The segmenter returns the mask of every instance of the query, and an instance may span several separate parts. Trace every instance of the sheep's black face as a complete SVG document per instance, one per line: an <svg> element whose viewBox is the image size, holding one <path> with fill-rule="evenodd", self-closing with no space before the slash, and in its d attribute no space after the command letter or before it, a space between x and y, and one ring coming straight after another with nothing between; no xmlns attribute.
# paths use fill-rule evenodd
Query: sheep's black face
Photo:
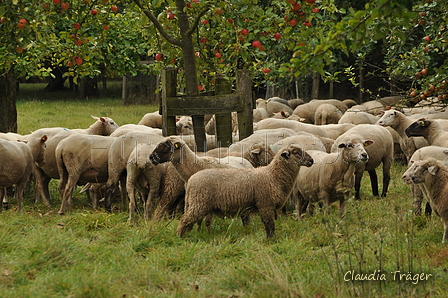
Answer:
<svg viewBox="0 0 448 298"><path fill-rule="evenodd" d="M424 136L424 134L427 129L427 128L431 123L430 121L423 119L419 119L419 120L411 124L405 131L405 132L408 137L417 136Z"/></svg>
<svg viewBox="0 0 448 298"><path fill-rule="evenodd" d="M174 153L174 148L173 144L169 141L159 143L150 155L150 160L152 164L156 165L162 163L169 162L171 159L173 151Z"/></svg>
<svg viewBox="0 0 448 298"><path fill-rule="evenodd" d="M286 150L281 154L283 158L285 158L288 162L292 162L299 165L309 167L313 165L314 161L311 156L300 148L295 146L288 148L288 150Z"/></svg>

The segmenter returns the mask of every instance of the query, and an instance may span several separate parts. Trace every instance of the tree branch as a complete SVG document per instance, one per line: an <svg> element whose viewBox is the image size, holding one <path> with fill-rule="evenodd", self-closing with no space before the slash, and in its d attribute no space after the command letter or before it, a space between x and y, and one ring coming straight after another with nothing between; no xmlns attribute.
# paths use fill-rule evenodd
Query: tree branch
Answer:
<svg viewBox="0 0 448 298"><path fill-rule="evenodd" d="M155 27L159 32L168 42L177 46L182 47L182 41L173 37L166 32L163 28L159 21L157 19L152 13L151 11L146 8L141 4L140 0L133 0L133 1L151 21Z"/></svg>
<svg viewBox="0 0 448 298"><path fill-rule="evenodd" d="M210 6L211 5L207 4L202 11L200 11L192 25L190 29L186 32L188 36L189 35L192 35L198 26L201 18L209 11Z"/></svg>

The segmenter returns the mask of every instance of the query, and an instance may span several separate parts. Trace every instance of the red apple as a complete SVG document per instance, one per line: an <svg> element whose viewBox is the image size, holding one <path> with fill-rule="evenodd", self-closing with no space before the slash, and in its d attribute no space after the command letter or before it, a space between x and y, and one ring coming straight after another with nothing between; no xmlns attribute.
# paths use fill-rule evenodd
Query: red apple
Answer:
<svg viewBox="0 0 448 298"><path fill-rule="evenodd" d="M248 29L242 29L240 33L245 36L247 36L249 33Z"/></svg>
<svg viewBox="0 0 448 298"><path fill-rule="evenodd" d="M258 40L256 40L252 42L252 47L257 48L258 48L262 45L261 44Z"/></svg>
<svg viewBox="0 0 448 298"><path fill-rule="evenodd" d="M200 52L195 52L195 57L200 57Z"/></svg>
<svg viewBox="0 0 448 298"><path fill-rule="evenodd" d="M267 74L268 72L269 74L270 70L269 68L265 68L264 67L263 72Z"/></svg>
<svg viewBox="0 0 448 298"><path fill-rule="evenodd" d="M102 3L107 4L108 2L108 0L102 0Z"/></svg>
<svg viewBox="0 0 448 298"><path fill-rule="evenodd" d="M275 38L273 39L279 40L281 38L281 34L279 33L275 33L273 37Z"/></svg>
<svg viewBox="0 0 448 298"><path fill-rule="evenodd" d="M83 62L82 58L77 57L75 60L75 61L77 65L81 65Z"/></svg>
<svg viewBox="0 0 448 298"><path fill-rule="evenodd" d="M222 54L221 56L221 53L217 52L216 54L215 52L215 57L217 58L221 58Z"/></svg>
<svg viewBox="0 0 448 298"><path fill-rule="evenodd" d="M155 55L155 59L158 61L162 61L163 57L163 55L159 53Z"/></svg>
<svg viewBox="0 0 448 298"><path fill-rule="evenodd" d="M167 16L168 19L174 19L175 15L172 13L168 13Z"/></svg>
<svg viewBox="0 0 448 298"><path fill-rule="evenodd" d="M417 92L413 91L408 95L411 97L416 97L417 96Z"/></svg>
<svg viewBox="0 0 448 298"><path fill-rule="evenodd" d="M56 5L60 3L62 1L60 0L53 0L53 3Z"/></svg>
<svg viewBox="0 0 448 298"><path fill-rule="evenodd" d="M310 4L315 2L315 0L306 0L307 3L311 3Z"/></svg>
<svg viewBox="0 0 448 298"><path fill-rule="evenodd" d="M425 68L421 70L421 74L423 75L427 75L428 74L428 70L429 69Z"/></svg>
<svg viewBox="0 0 448 298"><path fill-rule="evenodd" d="M118 12L118 7L115 5L111 6L112 13L113 12L115 13Z"/></svg>
<svg viewBox="0 0 448 298"><path fill-rule="evenodd" d="M109 31L110 26L109 25L105 25L104 24L103 29L107 31L108 29Z"/></svg>
<svg viewBox="0 0 448 298"><path fill-rule="evenodd" d="M313 8L312 12L314 13L318 13L319 12L319 8L315 7L316 8Z"/></svg>
<svg viewBox="0 0 448 298"><path fill-rule="evenodd" d="M201 84L198 85L198 90L201 91L205 90L204 89L204 86Z"/></svg>
<svg viewBox="0 0 448 298"><path fill-rule="evenodd" d="M92 16L94 16L98 14L98 11L96 9L92 9L90 12Z"/></svg>
<svg viewBox="0 0 448 298"><path fill-rule="evenodd" d="M228 23L232 24L233 22L233 20L229 18L227 20Z"/></svg>
<svg viewBox="0 0 448 298"><path fill-rule="evenodd" d="M75 30L79 30L81 27L81 25L79 23L75 23L74 22L73 27Z"/></svg>
<svg viewBox="0 0 448 298"><path fill-rule="evenodd" d="M82 40L78 39L75 41L75 45L80 46L83 44Z"/></svg>
<svg viewBox="0 0 448 298"><path fill-rule="evenodd" d="M202 43L206 43L207 41L207 39L203 37L199 39L199 42Z"/></svg>
<svg viewBox="0 0 448 298"><path fill-rule="evenodd" d="M294 19L291 19L289 22L290 26L295 26L297 23L298 22Z"/></svg>
<svg viewBox="0 0 448 298"><path fill-rule="evenodd" d="M429 42L431 41L431 37L429 36L425 36L423 39L424 41Z"/></svg>
<svg viewBox="0 0 448 298"><path fill-rule="evenodd" d="M17 53L22 53L23 52L23 48L19 46L16 48Z"/></svg>
<svg viewBox="0 0 448 298"><path fill-rule="evenodd" d="M219 14L219 16L222 12L222 9L220 8L218 8L216 12L215 10L215 14Z"/></svg>
<svg viewBox="0 0 448 298"><path fill-rule="evenodd" d="M209 22L207 20L203 19L202 21L201 19L201 23L204 25L207 25Z"/></svg>
<svg viewBox="0 0 448 298"><path fill-rule="evenodd" d="M25 28L27 23L26 19L20 19L17 26L19 29L23 29Z"/></svg>
<svg viewBox="0 0 448 298"><path fill-rule="evenodd" d="M67 67L73 67L74 65L75 64L71 61L69 61L67 65L69 66Z"/></svg>
<svg viewBox="0 0 448 298"><path fill-rule="evenodd" d="M8 21L7 20L5 17L1 17L3 18L0 18L0 22L3 24L4 24Z"/></svg>
<svg viewBox="0 0 448 298"><path fill-rule="evenodd" d="M63 10L67 10L69 8L69 4L64 2L62 3L61 4L61 9Z"/></svg>
<svg viewBox="0 0 448 298"><path fill-rule="evenodd" d="M295 3L293 6L293 10L296 10L297 11L301 9L301 4L299 3Z"/></svg>

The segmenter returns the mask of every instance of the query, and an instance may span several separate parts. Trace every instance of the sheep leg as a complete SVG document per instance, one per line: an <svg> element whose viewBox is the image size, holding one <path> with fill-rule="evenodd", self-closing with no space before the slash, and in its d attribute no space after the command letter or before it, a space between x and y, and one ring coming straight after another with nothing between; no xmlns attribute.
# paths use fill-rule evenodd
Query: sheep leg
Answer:
<svg viewBox="0 0 448 298"><path fill-rule="evenodd" d="M126 190L128 194L129 198L129 217L128 221L131 223L135 222L134 221L135 209L136 205L135 200L135 185L136 179L138 175L136 169L132 169L134 170L130 170L126 180Z"/></svg>
<svg viewBox="0 0 448 298"><path fill-rule="evenodd" d="M62 215L67 211L69 203L70 202L72 201L72 196L73 190L79 178L79 176L77 177L70 177L65 185L65 187L62 192L62 201L60 209L58 213L60 215ZM60 189L62 188L61 183L61 179L58 188Z"/></svg>
<svg viewBox="0 0 448 298"><path fill-rule="evenodd" d="M297 212L298 216L298 219L302 219L303 214L305 213L309 204L309 201L305 199L305 197L299 192L297 192L297 196L295 199L295 208Z"/></svg>
<svg viewBox="0 0 448 298"><path fill-rule="evenodd" d="M34 172L33 172L35 179L35 188L36 186L35 195L36 198L35 201L36 204L41 202L41 199L43 199L43 203L47 206L50 206L50 201L51 197L49 191L49 183L51 179L51 178L45 176L44 173L40 169L36 167Z"/></svg>
<svg viewBox="0 0 448 298"><path fill-rule="evenodd" d="M241 218L243 227L247 227L250 223L250 214L245 214L247 215L242 215ZM277 215L278 214L274 215L277 216Z"/></svg>
<svg viewBox="0 0 448 298"><path fill-rule="evenodd" d="M446 241L448 237L448 220L446 219L444 219L444 231L442 243L446 243Z"/></svg>
<svg viewBox="0 0 448 298"><path fill-rule="evenodd" d="M425 208L425 215L427 216L431 216L432 212L432 208L429 202L427 202Z"/></svg>
<svg viewBox="0 0 448 298"><path fill-rule="evenodd" d="M354 185L355 191L355 198L356 200L360 200L360 190L361 182L363 175L364 170L363 169L359 170L357 169L355 173L355 181Z"/></svg>
<svg viewBox="0 0 448 298"><path fill-rule="evenodd" d="M2 209L5 208L5 210L8 210L9 208L8 204L6 188L0 188L0 197L2 200L2 206L3 208L0 207L0 212L2 212Z"/></svg>
<svg viewBox="0 0 448 298"><path fill-rule="evenodd" d="M382 192L381 196L382 198L387 196L387 193L391 177L390 178L390 173L391 161L384 161L383 159L383 183Z"/></svg>
<svg viewBox="0 0 448 298"><path fill-rule="evenodd" d="M377 175L375 170L372 170L368 171L370 177L372 192L373 196L379 196L378 185L378 180Z"/></svg>
<svg viewBox="0 0 448 298"><path fill-rule="evenodd" d="M259 213L262 221L265 227L266 234L267 238L271 238L275 236L275 224L274 220L275 216L275 210L268 210L268 208L265 208L265 210L259 210Z"/></svg>

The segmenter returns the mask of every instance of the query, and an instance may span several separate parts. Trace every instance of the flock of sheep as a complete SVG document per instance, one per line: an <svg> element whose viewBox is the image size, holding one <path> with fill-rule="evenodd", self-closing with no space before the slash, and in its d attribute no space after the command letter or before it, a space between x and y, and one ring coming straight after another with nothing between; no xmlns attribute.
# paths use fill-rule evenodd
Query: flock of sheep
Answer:
<svg viewBox="0 0 448 298"><path fill-rule="evenodd" d="M354 190L355 199L360 199L361 178L366 170L370 177L373 196L386 196L390 179L390 168L399 151L410 165L402 178L410 186L414 199L413 206L416 214L421 214L423 197L428 200L425 212L429 214L433 211L444 220L443 243L448 237L448 169L444 162L448 153L448 114L436 109L440 106L434 103L431 108L422 107L390 109L399 101L400 97L388 97L358 105L352 100L315 100L305 103L298 99L286 100L276 97L267 100L257 99L254 111L254 134L238 142L237 117L233 117L235 141L229 148L216 148L214 117L206 117L207 151L196 153L191 118L184 115L177 120L177 135L164 137L161 132L162 120L158 112L145 114L140 123L119 126L109 117L92 117L96 120L88 129L41 128L25 136L12 133L0 133L0 193L4 207L8 208L6 188L14 185L19 211L22 210L23 189L30 178L34 179L36 200L50 206L49 183L51 179L59 179L58 189L61 199L59 214L65 214L70 206L76 185L83 185L96 209L102 200L106 210L110 212L112 196L116 193L120 193L123 205L129 204L129 222L135 221L136 198L141 197L145 218L156 220L182 212L177 231L179 237L189 232L196 223L200 229L203 219L210 230L213 215L223 217L240 217L244 226L248 225L253 212L260 214L268 238L275 235L275 221L278 212L287 206L294 207L300 220L305 212L312 215L317 205L327 212L331 203L338 201L340 216L344 214L345 202ZM382 190L380 195L376 169L382 165Z"/></svg>

